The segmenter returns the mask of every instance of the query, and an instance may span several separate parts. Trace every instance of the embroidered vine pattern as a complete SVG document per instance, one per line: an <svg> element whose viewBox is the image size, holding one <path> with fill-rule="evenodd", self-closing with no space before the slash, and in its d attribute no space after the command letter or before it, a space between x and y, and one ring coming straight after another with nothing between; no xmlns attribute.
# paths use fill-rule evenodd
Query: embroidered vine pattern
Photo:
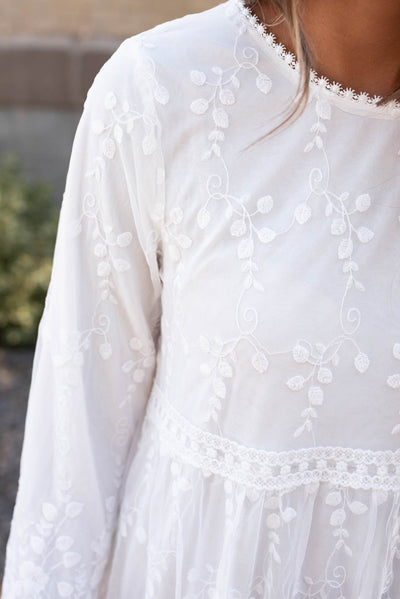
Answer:
<svg viewBox="0 0 400 599"><path fill-rule="evenodd" d="M93 159L93 165L84 173L85 179L94 182L82 198L82 210L79 218L68 222L60 232L73 240L89 229L98 291L92 309L91 326L81 331L61 329L56 351L49 349L53 363L58 370L57 416L55 437L56 449L60 457L56 474L55 498L42 502L40 519L20 532L22 539L18 550L23 560L15 578L17 590L25 595L24 589L35 590L37 597L81 597L87 599L92 596L91 591L100 581L109 550L116 517L119 492L125 467L125 459L133 418L133 395L139 386L147 381L155 362L155 352L153 339L130 338L126 353L128 359L117 367L127 380L126 394L121 399L110 441L114 463L114 493L104 497L104 521L102 529L91 542L92 560L90 566L75 543L69 522L86 516L87 504L73 495L74 482L69 472L68 457L71 451L69 430L73 426L70 412L75 387L79 385L86 352L94 350L94 340L99 339L95 349L103 361L112 360L113 350L111 339L111 316L104 309L118 304L113 277L120 277L131 268L130 262L124 255L135 238L131 231L117 231L104 214L100 193L94 189L101 184L109 161L114 159L125 136L132 132L135 121L142 121L145 132L141 146L144 154L150 154L156 149L155 126L157 121L152 113L138 111L132 108L127 100L121 102L113 91L108 91L103 100L104 118L95 118L91 124L91 132L98 138L99 152ZM46 318L55 300L51 284L42 325L43 344L52 344ZM47 572L49 559L55 560L52 571L58 568L72 571L65 581L59 580L54 588ZM148 74L154 81L154 98L164 105L168 100L168 92L162 85L157 87L150 60L147 64Z"/></svg>
<svg viewBox="0 0 400 599"><path fill-rule="evenodd" d="M329 163L323 138L327 131L326 123L331 117L331 105L318 94L315 100L316 121L311 125L312 138L303 149L306 154L315 149L322 153L325 173L320 168L312 167L309 177L309 195L295 207L291 223L284 231L277 231L265 225L265 218L274 208L274 199L268 194L255 200L256 208L250 209L253 199L248 195L237 197L229 192L229 170L223 155L222 146L229 123L227 108L237 100L231 87L232 77L227 76L233 69L233 85L240 88L240 68L256 68L259 58L257 50L248 46L242 49L243 59L239 53L238 42L246 27L241 26L235 40L234 51L235 65L224 69L214 65L211 70L215 77L211 79L202 71L190 71L191 82L200 87L211 87L211 96L198 98L191 103L190 108L195 114L205 115L212 104L212 117L215 127L208 136L213 145L201 156L202 160L218 159L225 176L215 173L209 176L206 187L208 197L197 213L197 223L200 229L206 229L211 223L210 203L225 203L225 216L231 219L230 232L233 238L238 238L237 255L244 273L242 287L236 305L236 323L240 333L236 339L223 340L217 334L212 341L202 335L198 344L212 359L201 364L201 373L210 377L213 392L208 401L204 416L205 421L213 420L219 429L218 414L222 408L222 400L228 396L227 381L233 377L236 358L235 348L242 341L246 341L252 349L251 365L261 374L267 373L272 355L287 353L298 363L308 363L311 367L308 375L296 374L285 382L292 391L301 391L308 382L307 395L307 404L300 412L302 423L293 433L296 438L306 432L311 434L315 445L313 420L317 418L317 407L322 405L324 400L324 387L333 381L333 368L338 364L342 345L347 341L355 346L354 368L360 373L365 373L369 366L369 357L358 345L354 336L360 325L361 315L357 307L351 307L346 314L347 320L353 326L348 328L344 318L344 303L351 289L362 292L366 289L356 274L360 270L353 256L354 234L362 244L373 240L374 234L367 226L354 227L351 217L354 212L363 213L368 210L371 200L368 194L361 194L355 198L353 209L348 206L349 192L338 195L329 190ZM313 196L326 200L325 217L334 216L331 225L331 236L343 236L338 245L337 255L342 264L342 270L346 277L345 288L340 305L339 322L344 334L332 339L327 343L298 339L291 348L274 352L264 346L257 338L258 313L255 307L245 305L244 301L249 291L254 290L262 294L266 291L257 276L259 268L254 259L255 243L272 244L279 236L287 233L296 225L305 225L313 215L309 202ZM264 73L257 87L268 94L274 82ZM254 222L258 215L263 215L263 226L258 228ZM257 67L258 78L262 74Z"/></svg>
<svg viewBox="0 0 400 599"><path fill-rule="evenodd" d="M400 389L400 372L389 375L387 378L387 385L393 389L397 390ZM392 353L394 358L400 361L400 342L396 342L393 344ZM400 434L400 422L392 428L391 434Z"/></svg>
<svg viewBox="0 0 400 599"><path fill-rule="evenodd" d="M334 565L336 557L343 551L348 561L353 558L354 552L350 544L350 533L346 525L349 517L349 513L359 516L368 512L369 508L364 502L351 497L352 491L345 487L330 485L331 489L327 493L324 500L325 505L332 508L329 519L332 535L335 540L334 546L327 559L323 575L317 580L307 575L303 575L304 590L299 590L297 597L303 597L308 599L312 597L324 598L330 590L334 589L338 592L337 599L346 599L343 593L344 585L348 578L347 571L345 565ZM374 490L373 494L377 507L388 500L388 493L383 490ZM362 582L353 580L354 585Z"/></svg>
<svg viewBox="0 0 400 599"><path fill-rule="evenodd" d="M260 71L257 65L258 61L258 53L253 47L244 48L242 52L243 57L238 57L238 38L236 38L233 52L235 60L235 66L224 69L218 65L211 66L211 71L214 76L212 80L207 78L207 74L202 71L196 70L190 70L190 79L195 85L209 90L208 97L202 96L192 101L189 108L197 115L205 114L211 108L214 127L209 133L208 138L210 146L201 156L201 160L208 160L214 154L219 157L221 156L221 143L225 138L224 129L228 129L230 121L227 108L236 102L235 90L239 89L240 83L238 75L242 69L256 70L255 86L264 94L269 94L271 87L271 81L268 75ZM198 215L204 225L207 221L208 215L205 209Z"/></svg>
<svg viewBox="0 0 400 599"><path fill-rule="evenodd" d="M332 93L332 95L349 101L354 105L373 105L376 114L389 112L394 115L398 114L400 107L400 103L398 99L393 100L385 106L376 105L381 98L378 94L372 96L366 92L357 92L350 87L344 87L339 83L335 81L330 81L327 77L319 75L312 67L310 73L310 86L312 90L320 88ZM284 62L292 69L297 72L299 71L299 65L294 54L287 50L284 45L278 42L275 35L266 28L265 24L260 21L257 15L253 14L248 6L246 6L246 0L236 0L235 4L241 13L245 16L247 21L258 34L264 38L267 43L281 59Z"/></svg>

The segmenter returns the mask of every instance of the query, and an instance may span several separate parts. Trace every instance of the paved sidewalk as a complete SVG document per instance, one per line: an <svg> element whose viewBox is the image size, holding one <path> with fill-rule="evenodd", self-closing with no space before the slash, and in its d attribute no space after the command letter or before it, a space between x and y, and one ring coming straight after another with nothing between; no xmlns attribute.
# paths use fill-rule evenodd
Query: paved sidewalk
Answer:
<svg viewBox="0 0 400 599"><path fill-rule="evenodd" d="M9 527L16 494L19 471L19 465L23 436L27 403L32 369L34 350L13 350L0 348L0 593L1 591L1 581L4 567L5 547L9 532Z"/></svg>

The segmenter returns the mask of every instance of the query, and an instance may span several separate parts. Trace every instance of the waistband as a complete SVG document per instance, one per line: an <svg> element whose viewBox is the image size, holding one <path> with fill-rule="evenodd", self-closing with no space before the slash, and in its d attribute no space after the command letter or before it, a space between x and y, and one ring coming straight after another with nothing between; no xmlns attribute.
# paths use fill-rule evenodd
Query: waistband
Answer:
<svg viewBox="0 0 400 599"><path fill-rule="evenodd" d="M312 483L325 482L358 489L400 490L400 450L374 450L335 446L319 446L283 451L270 451L249 447L226 437L209 432L193 424L171 404L158 384L154 382L148 403L145 419L156 428L163 453L167 453L179 462L185 463L202 470L204 475L216 474L240 484L262 490L285 489Z"/></svg>

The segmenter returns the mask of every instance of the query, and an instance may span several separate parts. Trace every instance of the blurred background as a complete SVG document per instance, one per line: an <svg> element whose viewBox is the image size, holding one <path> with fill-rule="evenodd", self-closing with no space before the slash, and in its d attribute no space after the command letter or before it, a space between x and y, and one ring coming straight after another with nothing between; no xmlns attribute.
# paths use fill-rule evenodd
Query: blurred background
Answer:
<svg viewBox="0 0 400 599"><path fill-rule="evenodd" d="M37 329L49 281L59 212L74 135L82 110L87 91L101 66L125 38L150 28L162 22L204 10L218 4L218 0L166 0L150 3L143 0L68 0L0 0L0 593L6 545L18 481L20 456Z"/></svg>

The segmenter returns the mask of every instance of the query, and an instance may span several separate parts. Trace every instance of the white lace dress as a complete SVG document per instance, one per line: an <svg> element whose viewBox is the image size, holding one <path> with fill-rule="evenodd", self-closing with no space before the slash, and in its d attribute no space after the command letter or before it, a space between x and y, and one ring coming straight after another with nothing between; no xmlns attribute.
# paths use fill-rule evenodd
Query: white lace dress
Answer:
<svg viewBox="0 0 400 599"><path fill-rule="evenodd" d="M86 98L74 140L60 218L52 275L34 358L18 492L7 550L2 599L400 599L400 105L377 106L377 99L342 88L314 74L307 110L292 125L258 142L278 122L297 89L298 65L238 0L228 0L208 10L184 16L125 39L97 74Z"/></svg>

